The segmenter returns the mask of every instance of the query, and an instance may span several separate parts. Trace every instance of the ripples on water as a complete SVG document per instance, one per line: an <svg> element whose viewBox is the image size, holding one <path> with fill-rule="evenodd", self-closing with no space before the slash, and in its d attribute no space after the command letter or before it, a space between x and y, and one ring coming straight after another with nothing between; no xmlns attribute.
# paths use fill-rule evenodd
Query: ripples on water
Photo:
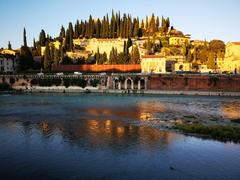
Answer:
<svg viewBox="0 0 240 180"><path fill-rule="evenodd" d="M238 144L220 142L190 137L166 131L162 131L157 128L160 120L180 119L187 115L192 115L202 118L210 118L214 117L220 120L240 118L240 99L234 98L212 97L166 96L133 96L111 95L44 95L24 95L0 96L0 179L77 179L81 178L96 179L213 179L240 179L240 148Z"/></svg>

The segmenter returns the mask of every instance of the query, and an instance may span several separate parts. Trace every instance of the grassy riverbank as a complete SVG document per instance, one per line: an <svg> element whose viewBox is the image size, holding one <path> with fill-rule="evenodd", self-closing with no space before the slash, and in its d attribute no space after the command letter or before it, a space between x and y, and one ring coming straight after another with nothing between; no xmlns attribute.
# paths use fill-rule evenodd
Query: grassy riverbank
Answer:
<svg viewBox="0 0 240 180"><path fill-rule="evenodd" d="M212 125L194 124L189 124L185 123L183 124L179 124L175 125L175 128L185 133L190 134L195 134L211 138L222 141L227 141L240 142L240 128L230 125Z"/></svg>

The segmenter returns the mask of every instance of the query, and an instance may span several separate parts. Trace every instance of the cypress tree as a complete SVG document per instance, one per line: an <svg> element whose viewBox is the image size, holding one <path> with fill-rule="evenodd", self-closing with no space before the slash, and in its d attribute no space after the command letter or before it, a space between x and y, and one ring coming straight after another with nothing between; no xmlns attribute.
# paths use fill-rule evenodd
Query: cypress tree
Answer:
<svg viewBox="0 0 240 180"><path fill-rule="evenodd" d="M134 37L138 37L139 35L139 19L134 19L134 23L135 21L134 26L134 34L133 32L134 36Z"/></svg>
<svg viewBox="0 0 240 180"><path fill-rule="evenodd" d="M59 36L61 39L65 38L65 29L62 25L61 28Z"/></svg>
<svg viewBox="0 0 240 180"><path fill-rule="evenodd" d="M80 25L79 24L79 20L77 20L74 27L74 37L75 39L79 37L80 33L79 29Z"/></svg>
<svg viewBox="0 0 240 180"><path fill-rule="evenodd" d="M92 38L93 36L93 22L91 14L89 17L88 27L89 31L89 38Z"/></svg>
<svg viewBox="0 0 240 180"><path fill-rule="evenodd" d="M10 41L8 41L8 50L12 50L12 47Z"/></svg>
<svg viewBox="0 0 240 180"><path fill-rule="evenodd" d="M102 55L102 64L105 64L106 63L108 59L107 60L107 55L105 51Z"/></svg>
<svg viewBox="0 0 240 180"><path fill-rule="evenodd" d="M36 42L34 37L33 42L33 46L35 50L36 48Z"/></svg>
<svg viewBox="0 0 240 180"><path fill-rule="evenodd" d="M27 47L27 41L26 34L26 30L24 26L23 36L24 46L25 47Z"/></svg>
<svg viewBox="0 0 240 180"><path fill-rule="evenodd" d="M131 64L139 64L140 62L140 54L137 46L133 47L131 54Z"/></svg>
<svg viewBox="0 0 240 180"><path fill-rule="evenodd" d="M157 15L156 26L156 30L158 31L160 23L159 17Z"/></svg>
<svg viewBox="0 0 240 180"><path fill-rule="evenodd" d="M102 22L101 34L101 38L106 38L106 19L104 15Z"/></svg>
<svg viewBox="0 0 240 180"><path fill-rule="evenodd" d="M106 38L109 38L110 37L109 24L109 20L108 15L107 13L106 20L106 27L105 25L106 31Z"/></svg>
<svg viewBox="0 0 240 180"><path fill-rule="evenodd" d="M59 50L57 48L54 48L54 64L59 64L59 60L60 58L59 55L60 57Z"/></svg>
<svg viewBox="0 0 240 180"><path fill-rule="evenodd" d="M96 30L96 38L100 38L101 32L101 22L99 18L97 19Z"/></svg>
<svg viewBox="0 0 240 180"><path fill-rule="evenodd" d="M126 14L124 14L123 19L123 38L126 38L128 33L127 30L127 19Z"/></svg>
<svg viewBox="0 0 240 180"><path fill-rule="evenodd" d="M44 56L44 68L45 70L49 70L50 68L50 52L49 43L47 42L46 44Z"/></svg>
<svg viewBox="0 0 240 180"><path fill-rule="evenodd" d="M96 64L99 64L100 58L99 47L97 48L96 59Z"/></svg>
<svg viewBox="0 0 240 180"><path fill-rule="evenodd" d="M42 29L39 36L40 45L43 46L45 46L46 42L46 35L44 30Z"/></svg>
<svg viewBox="0 0 240 180"><path fill-rule="evenodd" d="M152 33L156 32L156 28L155 17L153 13L150 21L150 24L149 31L152 35Z"/></svg>
<svg viewBox="0 0 240 180"><path fill-rule="evenodd" d="M69 45L69 50L72 51L73 49L73 35L74 31L73 33L73 27L71 22L70 21L68 29L69 31L69 43L68 41Z"/></svg>

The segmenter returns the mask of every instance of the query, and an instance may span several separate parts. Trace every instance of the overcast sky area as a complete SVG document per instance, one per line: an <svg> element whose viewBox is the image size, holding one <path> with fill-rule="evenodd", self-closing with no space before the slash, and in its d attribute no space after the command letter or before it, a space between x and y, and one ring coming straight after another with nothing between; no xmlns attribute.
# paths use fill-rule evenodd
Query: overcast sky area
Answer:
<svg viewBox="0 0 240 180"><path fill-rule="evenodd" d="M1 31L0 36L0 47L6 48L9 40L11 43L13 48L19 48L23 43L23 28L26 27L28 44L32 45L34 36L38 40L41 29L44 29L46 33L54 37L59 35L61 25L67 26L70 20L75 23L77 19L88 19L90 14L94 17L102 17L107 13L111 14L112 9L124 13L131 13L133 17L137 16L142 19L151 14L154 13L155 15L169 17L172 26L186 34L191 34L192 39L200 39L205 40L220 39L226 42L231 41L240 41L240 0L153 0L77 0L1 0L0 2Z"/></svg>

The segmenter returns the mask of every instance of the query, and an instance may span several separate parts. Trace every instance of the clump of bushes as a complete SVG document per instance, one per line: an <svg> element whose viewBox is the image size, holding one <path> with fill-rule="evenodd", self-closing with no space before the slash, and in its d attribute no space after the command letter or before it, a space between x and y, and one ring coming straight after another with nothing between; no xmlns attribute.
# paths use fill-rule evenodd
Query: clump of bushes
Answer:
<svg viewBox="0 0 240 180"><path fill-rule="evenodd" d="M94 80L90 80L90 85L94 87L98 87L96 86L101 83L100 82L98 79L92 79Z"/></svg>
<svg viewBox="0 0 240 180"><path fill-rule="evenodd" d="M32 84L30 85L37 85L45 87L53 86L54 85L58 86L61 85L62 81L61 78L38 78L36 79L32 79L30 83Z"/></svg>
<svg viewBox="0 0 240 180"><path fill-rule="evenodd" d="M215 139L223 141L229 141L240 142L240 128L232 126L213 125L192 124L186 124L186 123L184 124L179 124L175 125L175 128L180 130L184 132L185 133L192 133L207 136L212 138Z"/></svg>
<svg viewBox="0 0 240 180"><path fill-rule="evenodd" d="M11 77L9 81L12 86L15 82L15 78Z"/></svg>
<svg viewBox="0 0 240 180"><path fill-rule="evenodd" d="M63 83L65 87L74 86L78 86L84 88L86 87L87 83L87 81L83 78L64 78L63 81Z"/></svg>
<svg viewBox="0 0 240 180"><path fill-rule="evenodd" d="M64 79L58 78L35 78L30 81L31 85L35 86L37 85L45 87L56 86L58 86L62 84L66 87L73 86L78 86L84 88L86 87L87 83L87 81L85 79L81 78L62 78ZM99 80L93 80L92 86L95 85L97 85L99 82Z"/></svg>
<svg viewBox="0 0 240 180"><path fill-rule="evenodd" d="M5 82L1 83L0 84L0 91L7 91L12 90L11 86L7 83Z"/></svg>

